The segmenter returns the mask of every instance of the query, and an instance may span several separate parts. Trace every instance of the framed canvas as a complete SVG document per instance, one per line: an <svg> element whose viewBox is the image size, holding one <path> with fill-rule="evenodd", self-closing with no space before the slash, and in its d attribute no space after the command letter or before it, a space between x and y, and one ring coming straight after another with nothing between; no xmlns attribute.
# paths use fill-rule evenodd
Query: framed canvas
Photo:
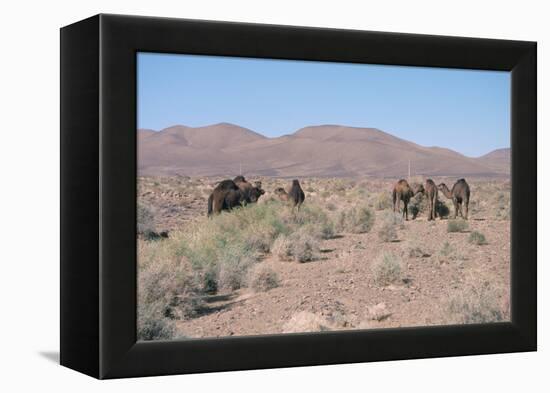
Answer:
<svg viewBox="0 0 550 393"><path fill-rule="evenodd" d="M536 350L536 43L531 42L140 17L102 14L61 28L61 364L97 378L111 378L516 352Z"/></svg>

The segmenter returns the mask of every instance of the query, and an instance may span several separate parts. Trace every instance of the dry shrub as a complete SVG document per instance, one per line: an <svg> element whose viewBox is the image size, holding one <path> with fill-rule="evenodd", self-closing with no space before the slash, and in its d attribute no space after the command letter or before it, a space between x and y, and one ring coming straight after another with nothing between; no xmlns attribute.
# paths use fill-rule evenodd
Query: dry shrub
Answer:
<svg viewBox="0 0 550 393"><path fill-rule="evenodd" d="M449 220L447 224L447 232L452 233L462 232L466 230L468 228L468 224L465 220L459 219L452 219L454 220Z"/></svg>
<svg viewBox="0 0 550 393"><path fill-rule="evenodd" d="M139 304L138 309L138 340L146 341L153 340L167 340L177 338L177 333L174 321L165 317L163 314L162 306L158 304L155 303L151 304Z"/></svg>
<svg viewBox="0 0 550 393"><path fill-rule="evenodd" d="M415 219L418 215L418 214L427 212L428 208L428 204L427 199L422 193L419 193L414 196L410 201L408 205L408 209L411 214L412 214L412 218Z"/></svg>
<svg viewBox="0 0 550 393"><path fill-rule="evenodd" d="M176 333L172 319L188 318L197 315L203 304L200 296L201 289L188 261L186 258L169 258L172 251L167 249L165 242L146 242L140 241L140 255L138 275L138 337L143 340L168 339L175 337Z"/></svg>
<svg viewBox="0 0 550 393"><path fill-rule="evenodd" d="M402 263L401 259L397 256L393 254L389 253L384 253L379 256L373 267L374 281L379 285L387 285L391 283L399 280L401 276L402 267Z"/></svg>
<svg viewBox="0 0 550 393"><path fill-rule="evenodd" d="M258 264L250 270L248 278L248 283L250 288L257 292L265 292L271 289L275 288L279 286L279 279L277 273L271 268L263 264Z"/></svg>
<svg viewBox="0 0 550 393"><path fill-rule="evenodd" d="M510 192L499 192L495 195L494 204L493 202L494 210L494 215L496 219L503 220L510 220Z"/></svg>
<svg viewBox="0 0 550 393"><path fill-rule="evenodd" d="M446 314L445 318L449 323L460 324L485 323L505 321L509 319L509 311L505 307L507 303L504 298L507 292L493 287L487 282L481 285L472 287L470 291L466 292L462 291L452 294L446 306Z"/></svg>
<svg viewBox="0 0 550 393"><path fill-rule="evenodd" d="M390 242L394 241L398 239L397 234L397 227L403 227L403 219L401 215L393 212L384 212L381 216L381 224L378 231L378 235L380 239L384 242Z"/></svg>
<svg viewBox="0 0 550 393"><path fill-rule="evenodd" d="M342 211L339 216L338 225L339 230L344 231L351 233L362 233L369 232L373 226L375 221L375 217L373 212L366 205L361 207L354 207L346 211Z"/></svg>
<svg viewBox="0 0 550 393"><path fill-rule="evenodd" d="M450 243L446 241L443 245L439 253L440 253L441 256L448 257L452 256L452 255L455 251L455 250L451 245Z"/></svg>
<svg viewBox="0 0 550 393"><path fill-rule="evenodd" d="M308 204L307 206L303 206L299 211L293 213L287 221L291 227L291 231L299 230L304 227L307 227L314 236L320 239L331 239L335 234L335 227L333 222L322 208L313 204Z"/></svg>
<svg viewBox="0 0 550 393"><path fill-rule="evenodd" d="M487 241L483 233L476 231L472 231L468 239L469 243L477 245L486 245L487 243Z"/></svg>
<svg viewBox="0 0 550 393"><path fill-rule="evenodd" d="M292 242L288 237L284 235L280 235L275 241L272 247L273 254L277 255L280 260L285 261L290 261L293 259L292 250Z"/></svg>
<svg viewBox="0 0 550 393"><path fill-rule="evenodd" d="M295 232L292 238L291 252L294 259L299 262L306 262L314 260L319 257L319 241L305 228L296 232Z"/></svg>
<svg viewBox="0 0 550 393"><path fill-rule="evenodd" d="M415 242L411 242L408 249L409 251L409 257L412 258L426 258L431 256L431 254L425 251L421 245Z"/></svg>
<svg viewBox="0 0 550 393"><path fill-rule="evenodd" d="M283 235L277 238L273 246L273 252L281 261L289 261L306 262L318 259L319 255L319 241L317 237L315 237L307 227L305 227L292 234L292 236L287 236Z"/></svg>
<svg viewBox="0 0 550 393"><path fill-rule="evenodd" d="M392 200L390 194L386 192L381 192L376 195L376 200L375 198L374 205L375 209L380 211L381 210L390 209L392 206Z"/></svg>
<svg viewBox="0 0 550 393"><path fill-rule="evenodd" d="M220 256L220 269L218 279L217 281L218 289L223 289L236 290L246 285L245 277L248 271L256 262L256 259L242 247L229 245L225 247L225 248Z"/></svg>
<svg viewBox="0 0 550 393"><path fill-rule="evenodd" d="M138 203L137 206L136 219L137 217L137 233L143 236L144 240L153 240L153 234L156 234L156 227L154 222L155 210L150 206L146 205L142 203Z"/></svg>
<svg viewBox="0 0 550 393"><path fill-rule="evenodd" d="M310 312L302 311L295 314L284 324L283 329L283 333L291 333L312 332L327 331L331 330L330 324L327 320L320 316Z"/></svg>

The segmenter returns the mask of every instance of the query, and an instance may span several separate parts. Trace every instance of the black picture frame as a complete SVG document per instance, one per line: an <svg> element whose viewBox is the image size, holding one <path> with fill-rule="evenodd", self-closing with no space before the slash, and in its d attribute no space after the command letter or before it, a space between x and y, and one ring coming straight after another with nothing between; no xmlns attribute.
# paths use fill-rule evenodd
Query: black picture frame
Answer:
<svg viewBox="0 0 550 393"><path fill-rule="evenodd" d="M529 42L279 26L112 15L104 14L61 28L61 364L97 378L110 378L298 366L528 351L537 349L536 246L536 42ZM511 322L485 324L237 337L146 342L136 341L136 56L137 51L377 64L499 70L511 71L511 144L512 148L511 235Z"/></svg>

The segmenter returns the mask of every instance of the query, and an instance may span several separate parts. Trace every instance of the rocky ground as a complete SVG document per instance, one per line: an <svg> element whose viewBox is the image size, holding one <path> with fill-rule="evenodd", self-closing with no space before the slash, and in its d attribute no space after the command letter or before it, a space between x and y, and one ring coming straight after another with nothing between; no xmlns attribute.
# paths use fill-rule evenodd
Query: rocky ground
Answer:
<svg viewBox="0 0 550 393"><path fill-rule="evenodd" d="M203 296L205 305L196 317L176 321L178 334L188 337L212 337L334 330L435 325L509 319L510 235L509 206L509 182L505 180L469 180L472 190L468 227L459 232L448 232L448 219L426 220L426 214L421 212L416 219L397 225L397 238L385 242L380 235L383 222L377 219L370 232L357 234L342 232L330 239L322 241L319 258L306 263L281 261L277 255L268 252L260 263L277 274L278 286L266 291L256 291L246 288ZM153 210L154 228L171 231L183 228L190 222L204 216L208 194L219 179L209 178L147 178L139 178L138 201ZM322 205L329 215L335 216L339 211L362 201L369 204L377 217L387 209L392 181L383 179L307 179L301 182L308 202ZM383 255L391 255L400 265L397 279L389 283L379 283L375 271ZM266 201L275 187L288 185L289 180L262 178L263 186L267 191ZM470 236L475 230L486 237L486 244L471 243ZM446 180L450 187L453 179L434 179L438 182Z"/></svg>

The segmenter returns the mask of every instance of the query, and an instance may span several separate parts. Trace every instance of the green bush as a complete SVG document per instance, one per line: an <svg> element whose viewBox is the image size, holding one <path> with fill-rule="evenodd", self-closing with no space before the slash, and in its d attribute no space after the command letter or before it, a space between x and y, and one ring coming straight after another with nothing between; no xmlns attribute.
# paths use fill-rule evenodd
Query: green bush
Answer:
<svg viewBox="0 0 550 393"><path fill-rule="evenodd" d="M408 209L410 214L412 214L412 218L415 219L420 213L424 213L428 211L428 205L427 198L421 193L419 193L414 196L410 201L408 205Z"/></svg>
<svg viewBox="0 0 550 393"><path fill-rule="evenodd" d="M470 235L468 241L470 242L469 243L477 245L483 245L487 244L486 238L485 237L482 233L477 231L473 231Z"/></svg>
<svg viewBox="0 0 550 393"><path fill-rule="evenodd" d="M436 213L438 217L448 217L450 213L449 207L445 203L440 200L437 200L436 205Z"/></svg>
<svg viewBox="0 0 550 393"><path fill-rule="evenodd" d="M453 220L449 220L447 224L447 232L452 233L461 232L465 231L468 227L468 223L464 220L459 219L455 219Z"/></svg>

